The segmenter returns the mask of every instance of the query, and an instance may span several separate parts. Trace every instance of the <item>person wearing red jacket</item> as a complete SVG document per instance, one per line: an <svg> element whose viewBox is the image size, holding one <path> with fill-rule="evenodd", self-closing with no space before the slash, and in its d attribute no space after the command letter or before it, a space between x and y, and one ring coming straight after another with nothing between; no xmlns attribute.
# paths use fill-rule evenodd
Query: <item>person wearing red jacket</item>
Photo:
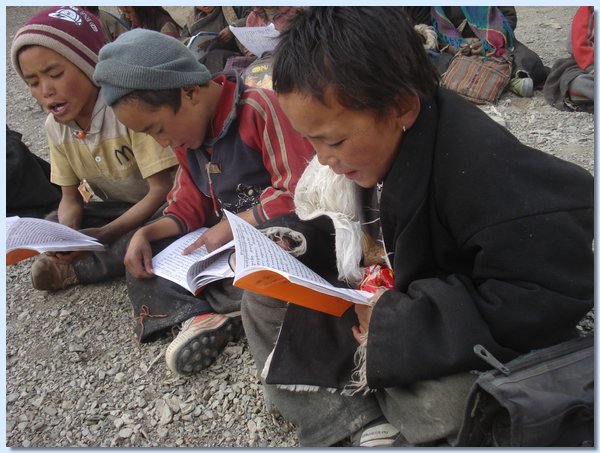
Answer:
<svg viewBox="0 0 600 453"><path fill-rule="evenodd" d="M560 110L584 111L594 113L594 80L595 76L594 63L594 11L592 6L579 7L574 17L567 43L568 57L557 60L553 66L544 87L544 96L548 103Z"/></svg>
<svg viewBox="0 0 600 453"><path fill-rule="evenodd" d="M199 298L178 285L153 274L151 256L180 236L204 226L209 228L184 254L205 245L210 252L232 239L231 229L223 214L223 209L233 212L255 226L273 217L293 213L293 190L306 164L314 154L312 146L295 131L282 111L273 92L244 86L238 79L221 75L212 79L209 70L197 61L189 49L177 40L154 31L136 28L103 48L93 77L102 87L103 96L121 120L134 130L148 133L160 143L168 144L175 149L180 166L162 218L146 225L131 240L125 257L128 291L137 321L136 332L140 341L146 341L182 322L182 330L166 351L167 366L177 374L193 374L210 365L230 341L238 338L243 333L239 313L242 290L232 286L231 279L211 283L203 289Z"/></svg>

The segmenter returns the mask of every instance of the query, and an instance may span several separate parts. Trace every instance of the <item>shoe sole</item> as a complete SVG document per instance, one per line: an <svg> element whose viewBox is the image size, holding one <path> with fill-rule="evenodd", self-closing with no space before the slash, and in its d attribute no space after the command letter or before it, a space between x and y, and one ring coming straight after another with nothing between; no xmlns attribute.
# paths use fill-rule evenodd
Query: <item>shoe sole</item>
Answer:
<svg viewBox="0 0 600 453"><path fill-rule="evenodd" d="M166 357L167 366L174 372L180 375L193 375L212 365L228 343L238 341L243 335L243 329L240 316L233 318L227 318L223 323L212 330L201 333L189 339L185 339L179 336L174 339L167 349L166 353Z"/></svg>

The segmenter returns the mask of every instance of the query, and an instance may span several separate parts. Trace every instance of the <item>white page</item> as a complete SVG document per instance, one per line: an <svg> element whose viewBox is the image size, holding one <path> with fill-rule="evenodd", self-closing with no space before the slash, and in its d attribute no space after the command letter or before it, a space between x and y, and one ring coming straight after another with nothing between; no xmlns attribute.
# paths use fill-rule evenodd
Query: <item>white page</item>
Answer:
<svg viewBox="0 0 600 453"><path fill-rule="evenodd" d="M34 249L41 252L48 251L65 251L80 248L86 248L98 250L102 250L105 248L94 238L64 225L46 220L34 218L7 218L6 227L6 248L7 252L12 250L21 248Z"/></svg>
<svg viewBox="0 0 600 453"><path fill-rule="evenodd" d="M199 248L187 255L183 255L183 250L199 238L209 228L201 228L181 237L153 257L152 262L153 268L155 275L159 276L178 284L194 293L194 288L190 287L188 273L195 276L195 272L193 268L197 268L197 262L208 259L223 252L222 251L233 247L233 240L210 253L208 253L205 245Z"/></svg>
<svg viewBox="0 0 600 453"><path fill-rule="evenodd" d="M264 52L273 51L277 43L279 35L279 31L276 30L274 24L270 23L269 25L261 27L237 27L230 25L229 28L242 45L247 48L250 52L260 58Z"/></svg>
<svg viewBox="0 0 600 453"><path fill-rule="evenodd" d="M211 254L210 259L208 255L201 261L195 263L190 269L188 273L188 286L194 290L206 285L211 282L225 278L230 278L234 276L234 273L229 263L229 258L233 250L227 251L221 250L219 255L215 255Z"/></svg>
<svg viewBox="0 0 600 453"><path fill-rule="evenodd" d="M359 303L368 303L367 299L373 295L363 291L344 288L339 288L332 285L264 235L257 229L239 217L225 210L234 235L236 246L236 276L245 274L245 270L254 267L272 268L288 275L290 280L308 287L319 290L324 293L336 296Z"/></svg>
<svg viewBox="0 0 600 453"><path fill-rule="evenodd" d="M183 250L190 245L208 229L206 228L201 228L179 238L152 258L152 263L154 274L178 284L191 291L187 282L187 273L189 268L198 260L207 255L208 252L204 246L187 255L182 254Z"/></svg>

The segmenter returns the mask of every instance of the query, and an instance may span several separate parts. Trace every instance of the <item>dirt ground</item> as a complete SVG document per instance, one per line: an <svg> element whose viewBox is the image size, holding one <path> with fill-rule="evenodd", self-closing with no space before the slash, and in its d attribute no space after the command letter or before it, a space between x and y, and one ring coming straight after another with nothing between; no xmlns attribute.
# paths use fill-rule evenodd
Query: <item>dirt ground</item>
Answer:
<svg viewBox="0 0 600 453"><path fill-rule="evenodd" d="M6 444L10 447L150 447L291 447L299 445L293 427L268 413L263 403L261 389L245 340L228 347L214 365L197 376L186 378L175 377L165 366L163 353L171 338L165 337L139 348L133 339L131 311L123 279L51 293L32 290L28 260L6 269ZM531 98L521 98L507 92L497 105L482 107L488 114L503 124L524 143L580 165L594 172L594 116L586 113L561 112L547 105L539 91ZM7 125L22 133L32 151L47 159L48 154L43 126L45 117L10 64L9 47L15 32L39 7L6 7L7 67L6 71ZM536 52L548 66L565 55L565 41L576 6L517 7L519 19L516 37ZM192 7L168 7L181 20ZM588 328L594 329L591 315L586 321Z"/></svg>

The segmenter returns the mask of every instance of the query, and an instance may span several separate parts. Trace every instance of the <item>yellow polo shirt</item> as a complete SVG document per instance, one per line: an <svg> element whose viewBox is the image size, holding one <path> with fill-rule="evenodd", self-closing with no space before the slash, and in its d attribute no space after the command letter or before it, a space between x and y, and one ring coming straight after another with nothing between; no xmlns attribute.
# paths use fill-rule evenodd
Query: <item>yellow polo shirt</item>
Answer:
<svg viewBox="0 0 600 453"><path fill-rule="evenodd" d="M148 183L144 179L154 174L177 165L177 159L170 147L163 148L149 135L132 131L118 121L112 109L106 105L100 94L92 112L92 122L89 130L83 138L77 138L77 124L66 125L56 122L52 114L48 115L45 125L49 144L51 168L51 181L60 186L68 186L79 185L83 178L88 182L95 194L104 201L110 200L136 203L148 193Z"/></svg>

